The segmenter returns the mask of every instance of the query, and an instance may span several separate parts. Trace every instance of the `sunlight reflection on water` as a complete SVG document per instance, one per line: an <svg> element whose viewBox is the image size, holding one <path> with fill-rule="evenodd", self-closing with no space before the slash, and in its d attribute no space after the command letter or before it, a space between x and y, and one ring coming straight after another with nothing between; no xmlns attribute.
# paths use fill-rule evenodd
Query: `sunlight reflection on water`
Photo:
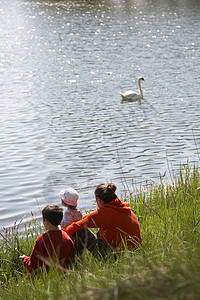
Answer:
<svg viewBox="0 0 200 300"><path fill-rule="evenodd" d="M3 0L0 12L1 17L0 26L1 38L0 43L1 107L0 182L1 199L0 204L0 226L8 226L25 215L24 220L31 219L31 210L37 215L40 209L48 203L59 203L58 191L66 185L71 185L79 191L80 195L79 207L83 210L90 208L94 200L93 191L96 185L103 181L114 181L118 186L119 196L128 184L131 191L136 186L149 180L159 182L159 176L167 171L166 180L170 178L168 171L169 167L177 171L181 163L198 163L199 159L198 151L200 138L199 129L199 85L200 81L199 68L200 40L199 11L200 7L197 1L185 1L172 6L171 1L124 1L28 1L16 0L9 3ZM122 103L119 92L131 89L137 90L137 78L142 75L146 79L142 86L144 95L141 105L137 102Z"/></svg>

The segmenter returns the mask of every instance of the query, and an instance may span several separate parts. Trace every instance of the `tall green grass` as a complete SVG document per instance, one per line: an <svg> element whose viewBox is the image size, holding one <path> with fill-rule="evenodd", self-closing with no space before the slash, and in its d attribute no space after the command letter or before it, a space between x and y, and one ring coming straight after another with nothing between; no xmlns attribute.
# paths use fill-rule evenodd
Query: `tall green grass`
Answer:
<svg viewBox="0 0 200 300"><path fill-rule="evenodd" d="M26 272L18 259L19 254L1 238L0 243L0 293L1 299L127 299L200 299L200 273L199 269L200 255L200 174L197 166L192 169L188 165L180 170L179 176L173 179L172 184L165 185L161 180L160 184L151 186L148 193L136 189L134 194L129 195L126 199L139 219L142 233L143 247L133 252L126 250L115 259L111 253L107 258L93 257L88 251L67 270L66 275L53 268L48 274L44 271L40 276L29 280L25 279ZM27 225L22 236L17 225L11 230L4 230L4 234L19 251L28 255L30 254L36 237L43 229L34 221Z"/></svg>

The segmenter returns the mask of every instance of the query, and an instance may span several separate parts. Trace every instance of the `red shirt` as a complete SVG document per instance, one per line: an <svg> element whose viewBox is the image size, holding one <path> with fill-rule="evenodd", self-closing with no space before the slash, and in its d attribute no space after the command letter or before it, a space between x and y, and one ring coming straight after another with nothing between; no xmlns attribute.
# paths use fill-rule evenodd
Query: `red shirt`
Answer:
<svg viewBox="0 0 200 300"><path fill-rule="evenodd" d="M71 259L74 246L73 242L67 233L60 230L51 230L37 237L30 257L26 256L24 257L23 262L28 271L31 272L44 264L48 272L49 267L48 263L44 263L43 259L52 263L50 262L54 261L59 264L63 267L66 267L69 263ZM41 257L44 259L39 258Z"/></svg>
<svg viewBox="0 0 200 300"><path fill-rule="evenodd" d="M130 205L121 201L121 200L117 198L110 202L106 203L100 208L96 211L89 214L83 217L83 219L68 226L62 229L66 232L71 236L76 232L85 227L92 228L99 228L100 236L103 241L107 244L109 244L115 247L120 246L124 247L123 240L128 247L128 248L135 247L142 243L141 233L139 223L135 214L131 210Z"/></svg>

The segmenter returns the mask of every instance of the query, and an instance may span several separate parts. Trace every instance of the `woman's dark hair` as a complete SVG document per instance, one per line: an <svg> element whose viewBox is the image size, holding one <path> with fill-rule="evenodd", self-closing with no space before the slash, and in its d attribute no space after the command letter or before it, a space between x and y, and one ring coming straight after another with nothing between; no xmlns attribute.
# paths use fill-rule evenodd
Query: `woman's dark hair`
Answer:
<svg viewBox="0 0 200 300"><path fill-rule="evenodd" d="M63 216L63 209L61 208L57 205L47 205L42 211L43 220L47 219L52 225L57 226L61 223Z"/></svg>
<svg viewBox="0 0 200 300"><path fill-rule="evenodd" d="M101 183L103 184L98 185L95 190L95 196L99 198L105 203L109 202L117 198L117 194L116 196L115 192L117 188L115 184L113 183L108 183L110 184L105 183Z"/></svg>

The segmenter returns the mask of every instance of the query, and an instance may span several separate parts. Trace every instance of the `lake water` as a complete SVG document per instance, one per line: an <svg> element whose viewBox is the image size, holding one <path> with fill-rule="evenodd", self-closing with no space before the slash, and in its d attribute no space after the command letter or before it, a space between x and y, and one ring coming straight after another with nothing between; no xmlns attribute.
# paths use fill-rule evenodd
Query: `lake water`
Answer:
<svg viewBox="0 0 200 300"><path fill-rule="evenodd" d="M94 205L93 191L98 183L113 181L118 187L118 195L121 196L127 187L132 191L137 186L146 182L159 182L159 176L165 174L165 180L170 180L170 172L177 175L180 165L188 162L192 165L199 163L200 127L199 122L200 112L200 1L140 0L99 0L83 1L79 0L65 1L2 0L0 11L0 84L1 91L0 117L0 226L12 226L15 220L31 220L31 211L39 218L40 211L45 205L54 203L59 204L58 192L66 186L71 186L77 189L80 195L79 207L83 212ZM137 79L140 75L146 79L142 84L144 99L140 102L121 102L120 92L132 89L137 91Z"/></svg>

